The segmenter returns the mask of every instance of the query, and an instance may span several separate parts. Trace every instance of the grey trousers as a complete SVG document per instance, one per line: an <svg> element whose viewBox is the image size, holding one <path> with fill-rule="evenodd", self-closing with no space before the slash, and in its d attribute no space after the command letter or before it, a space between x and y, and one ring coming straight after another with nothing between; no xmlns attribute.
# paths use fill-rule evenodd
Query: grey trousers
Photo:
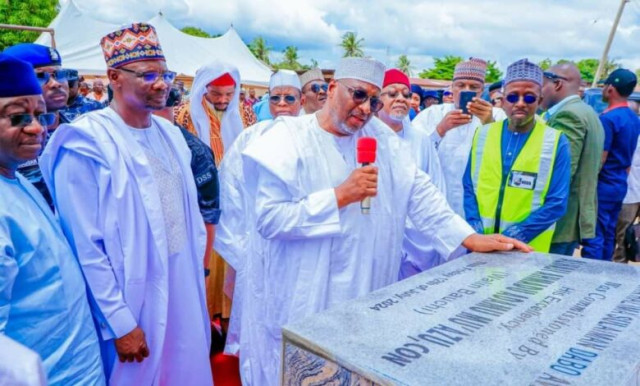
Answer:
<svg viewBox="0 0 640 386"><path fill-rule="evenodd" d="M628 259L625 255L623 242L626 229L635 222L636 218L640 215L640 203L633 203L629 204L623 204L619 215L616 230L616 247L613 256L613 262L627 263Z"/></svg>

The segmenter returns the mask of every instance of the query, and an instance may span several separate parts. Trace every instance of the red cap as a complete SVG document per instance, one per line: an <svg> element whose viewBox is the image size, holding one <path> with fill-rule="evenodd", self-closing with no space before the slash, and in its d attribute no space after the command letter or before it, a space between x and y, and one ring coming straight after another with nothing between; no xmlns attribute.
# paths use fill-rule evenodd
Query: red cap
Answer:
<svg viewBox="0 0 640 386"><path fill-rule="evenodd" d="M383 83L383 88L389 85L394 84L401 84L405 85L410 89L410 84L409 77L398 69L390 69L385 72Z"/></svg>
<svg viewBox="0 0 640 386"><path fill-rule="evenodd" d="M229 73L226 73L221 76L213 80L213 81L209 83L209 86L235 86L236 84L233 78Z"/></svg>
<svg viewBox="0 0 640 386"><path fill-rule="evenodd" d="M357 162L362 164L363 163L374 163L376 159L376 154L377 142L375 138L371 137L362 137L358 139L357 146Z"/></svg>

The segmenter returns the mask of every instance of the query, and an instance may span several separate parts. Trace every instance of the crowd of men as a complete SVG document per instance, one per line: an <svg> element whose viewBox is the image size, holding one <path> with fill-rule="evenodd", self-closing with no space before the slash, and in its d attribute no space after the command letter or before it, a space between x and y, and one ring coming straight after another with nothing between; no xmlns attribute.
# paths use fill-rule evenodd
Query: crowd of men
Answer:
<svg viewBox="0 0 640 386"><path fill-rule="evenodd" d="M625 229L639 213L640 156L635 156L640 121L626 103L637 83L634 73L618 68L607 77L602 93L609 106L600 116L579 98L580 72L570 62L543 70L525 58L510 64L501 83L489 87L490 101L483 99L487 62L476 57L457 64L450 89L441 96L411 84L406 74L368 58L343 58L329 83L318 68L301 74L281 69L272 75L267 96L259 100L251 88L247 97L234 63L212 62L197 70L187 101L183 84L174 84L176 73L168 69L160 43L152 25L137 23L104 36L100 42L106 62L109 94L101 81L94 81L92 94L84 96L78 71L66 69L56 49L29 43L7 48L0 56L0 217L0 344L16 353L0 360L0 378L25 384L211 385L216 375L210 364L212 324L226 335L226 354L239 356L241 382L248 385L278 385L281 366L281 327L339 303L363 295L468 253L515 250L573 255L581 244L582 257L612 261L618 218ZM368 165L357 164L356 143L365 136L377 140L376 162ZM359 202L371 197L370 210L363 212ZM616 262L629 260L624 253L616 251Z"/></svg>

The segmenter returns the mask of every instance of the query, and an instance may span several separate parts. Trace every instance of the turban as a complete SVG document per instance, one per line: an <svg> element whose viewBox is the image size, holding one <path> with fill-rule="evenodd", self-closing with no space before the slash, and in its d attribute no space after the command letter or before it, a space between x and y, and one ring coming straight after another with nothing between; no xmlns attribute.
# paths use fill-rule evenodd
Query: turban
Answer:
<svg viewBox="0 0 640 386"><path fill-rule="evenodd" d="M207 85L212 86L218 86L222 87L227 86L235 86L236 84L232 76L227 72L212 81Z"/></svg>
<svg viewBox="0 0 640 386"><path fill-rule="evenodd" d="M117 68L127 64L139 61L152 60L165 60L165 58L154 27L145 23L135 23L130 26L108 34L101 39L100 44L102 48L107 67Z"/></svg>
<svg viewBox="0 0 640 386"><path fill-rule="evenodd" d="M399 70L397 69L390 69L385 72L384 77L383 84L383 88L389 85L394 84L401 84L406 86L409 88L411 87L408 76Z"/></svg>
<svg viewBox="0 0 640 386"><path fill-rule="evenodd" d="M508 66L504 80L504 86L505 86L514 81L529 81L541 86L543 81L543 71L539 66L525 58L517 61Z"/></svg>
<svg viewBox="0 0 640 386"><path fill-rule="evenodd" d="M271 75L269 86L270 91L277 87L292 87L301 90L300 80L296 72L289 70L283 70L278 71Z"/></svg>
<svg viewBox="0 0 640 386"><path fill-rule="evenodd" d="M484 60L477 58L471 58L467 61L464 61L459 63L455 66L453 78L454 81L458 79L476 80L480 82L484 83L486 74L487 64Z"/></svg>
<svg viewBox="0 0 640 386"><path fill-rule="evenodd" d="M27 62L6 54L0 54L0 98L11 97L37 95L41 95L42 91L41 87L37 79L33 68L31 64Z"/></svg>
<svg viewBox="0 0 640 386"><path fill-rule="evenodd" d="M353 79L363 81L371 84L381 89L382 87L384 77L385 67L382 63L374 59L349 57L349 58L342 58L334 73L334 79Z"/></svg>
<svg viewBox="0 0 640 386"><path fill-rule="evenodd" d="M5 49L3 53L30 63L34 68L50 66L61 66L61 57L56 49L42 45L33 43L21 43Z"/></svg>

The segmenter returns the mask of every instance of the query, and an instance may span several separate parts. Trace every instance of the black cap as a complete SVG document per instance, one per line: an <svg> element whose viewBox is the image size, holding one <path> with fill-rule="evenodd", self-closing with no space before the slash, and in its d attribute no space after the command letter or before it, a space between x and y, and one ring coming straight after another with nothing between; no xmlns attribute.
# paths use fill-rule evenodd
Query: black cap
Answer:
<svg viewBox="0 0 640 386"><path fill-rule="evenodd" d="M496 82L491 84L488 88L488 91L491 92L498 89L501 89L503 85L502 82L503 84L502 80Z"/></svg>
<svg viewBox="0 0 640 386"><path fill-rule="evenodd" d="M620 68L613 71L604 82L604 84L608 84L613 86L618 92L622 97L628 97L633 91L637 83L637 78L635 74L631 71L624 69Z"/></svg>

